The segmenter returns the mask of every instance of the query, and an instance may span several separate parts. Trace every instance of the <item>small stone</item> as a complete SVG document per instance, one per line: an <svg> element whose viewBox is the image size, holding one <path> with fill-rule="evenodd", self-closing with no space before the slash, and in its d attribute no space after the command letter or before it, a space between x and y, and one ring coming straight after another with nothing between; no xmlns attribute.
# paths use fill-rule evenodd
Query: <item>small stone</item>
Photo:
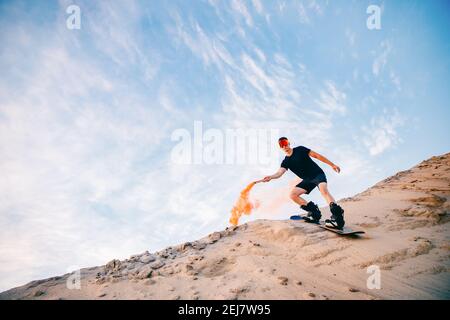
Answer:
<svg viewBox="0 0 450 320"><path fill-rule="evenodd" d="M307 300L311 300L315 298L317 296L314 293L310 292L305 292L303 295L303 297Z"/></svg>
<svg viewBox="0 0 450 320"><path fill-rule="evenodd" d="M153 269L158 269L165 265L165 263L160 260L158 260L148 265Z"/></svg>
<svg viewBox="0 0 450 320"><path fill-rule="evenodd" d="M140 258L140 262L144 263L145 264L155 261L157 259L152 255L145 255Z"/></svg>
<svg viewBox="0 0 450 320"><path fill-rule="evenodd" d="M298 285L302 285L302 281L297 281L296 284Z"/></svg>
<svg viewBox="0 0 450 320"><path fill-rule="evenodd" d="M102 293L97 296L99 297L103 297L107 295L106 293Z"/></svg>
<svg viewBox="0 0 450 320"><path fill-rule="evenodd" d="M133 255L129 257L131 258L127 259L131 262L135 262L139 260L141 256L142 256L148 253L148 251L146 251L146 252L140 255Z"/></svg>
<svg viewBox="0 0 450 320"><path fill-rule="evenodd" d="M111 272L119 271L121 267L121 261L116 259L112 260L105 265L104 269L106 273Z"/></svg>
<svg viewBox="0 0 450 320"><path fill-rule="evenodd" d="M106 282L107 281L106 277L102 277L95 280L96 285L97 284L102 284Z"/></svg>
<svg viewBox="0 0 450 320"><path fill-rule="evenodd" d="M219 232L215 232L211 234L207 237L209 238L209 243L211 244L217 242L221 237L221 233Z"/></svg>
<svg viewBox="0 0 450 320"><path fill-rule="evenodd" d="M248 292L250 288L247 286L242 286L240 287L232 288L228 291L230 291L230 293L237 294L239 295L240 294Z"/></svg>
<svg viewBox="0 0 450 320"><path fill-rule="evenodd" d="M193 245L189 242L186 242L182 244L181 249L183 251L187 249L187 247L189 247Z"/></svg>
<svg viewBox="0 0 450 320"><path fill-rule="evenodd" d="M168 258L168 256L169 256L167 252L162 252L158 253L158 256L164 259Z"/></svg>
<svg viewBox="0 0 450 320"><path fill-rule="evenodd" d="M288 278L286 277L281 276L277 278L279 279L277 280L279 280L281 285L287 285L288 283Z"/></svg>
<svg viewBox="0 0 450 320"><path fill-rule="evenodd" d="M153 270L151 266L147 265L145 265L139 269L137 275L136 273L136 278L141 279L150 278L153 274Z"/></svg>
<svg viewBox="0 0 450 320"><path fill-rule="evenodd" d="M359 292L359 290L355 288L351 287L350 289L349 287L349 291L355 293L355 292Z"/></svg>
<svg viewBox="0 0 450 320"><path fill-rule="evenodd" d="M193 248L197 250L204 250L202 249L206 248L206 244L201 242L194 242L192 245Z"/></svg>
<svg viewBox="0 0 450 320"><path fill-rule="evenodd" d="M204 256L202 255L191 255L193 256L189 256L188 259L189 263L194 263L192 262L203 260L204 258Z"/></svg>
<svg viewBox="0 0 450 320"><path fill-rule="evenodd" d="M236 242L235 245L237 247L241 246L241 243L240 242Z"/></svg>

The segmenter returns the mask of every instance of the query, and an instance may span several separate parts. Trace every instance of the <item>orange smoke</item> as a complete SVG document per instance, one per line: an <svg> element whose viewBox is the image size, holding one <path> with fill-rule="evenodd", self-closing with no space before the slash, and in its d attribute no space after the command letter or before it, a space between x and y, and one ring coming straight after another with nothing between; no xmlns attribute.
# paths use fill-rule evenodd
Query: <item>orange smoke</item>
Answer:
<svg viewBox="0 0 450 320"><path fill-rule="evenodd" d="M251 190L256 183L257 182L251 182L245 189L241 191L240 196L231 211L231 217L229 221L232 225L236 226L239 222L239 218L244 214L249 215L252 211L253 209L258 207L259 204L257 202L255 203L250 202L249 198L249 194Z"/></svg>

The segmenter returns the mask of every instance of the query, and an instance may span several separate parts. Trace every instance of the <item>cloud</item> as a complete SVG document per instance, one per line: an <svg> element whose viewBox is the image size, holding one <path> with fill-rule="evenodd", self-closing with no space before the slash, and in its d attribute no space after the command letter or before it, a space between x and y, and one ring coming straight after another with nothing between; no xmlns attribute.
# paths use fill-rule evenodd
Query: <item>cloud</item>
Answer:
<svg viewBox="0 0 450 320"><path fill-rule="evenodd" d="M391 81L394 85L398 91L401 91L401 82L399 77L392 69L389 74L389 77Z"/></svg>
<svg viewBox="0 0 450 320"><path fill-rule="evenodd" d="M307 11L305 7L302 3L299 3L298 6L298 12L301 24L308 24L310 23L310 19L307 13Z"/></svg>
<svg viewBox="0 0 450 320"><path fill-rule="evenodd" d="M244 2L240 0L232 0L231 5L232 9L236 12L243 17L247 25L251 27L253 26L253 19L246 6Z"/></svg>
<svg viewBox="0 0 450 320"><path fill-rule="evenodd" d="M264 8L262 3L261 0L252 0L252 3L254 7L257 12L257 13L262 15L264 12Z"/></svg>
<svg viewBox="0 0 450 320"><path fill-rule="evenodd" d="M299 22L302 24L310 24L314 16L319 16L323 14L323 9L321 5L316 1L314 0L309 0L311 1L307 1L295 2L296 10L298 12L299 18ZM326 3L323 4L326 5Z"/></svg>
<svg viewBox="0 0 450 320"><path fill-rule="evenodd" d="M364 145L368 148L370 155L375 156L381 154L402 141L398 135L397 130L403 125L405 120L395 108L391 114L385 109L382 116L372 118L370 122L370 126L363 126L363 131L367 134L363 139Z"/></svg>
<svg viewBox="0 0 450 320"><path fill-rule="evenodd" d="M320 99L316 100L317 105L318 105L324 110L332 112L336 112L341 114L345 114L347 109L345 105L346 97L345 93L337 89L336 85L331 81L325 81L325 89L320 91L319 96L320 94Z"/></svg>
<svg viewBox="0 0 450 320"><path fill-rule="evenodd" d="M381 47L381 52L374 60L372 66L372 73L376 76L378 76L383 69L387 63L388 59L388 57L392 49L392 47L389 41L382 41L380 45Z"/></svg>
<svg viewBox="0 0 450 320"><path fill-rule="evenodd" d="M174 31L177 38L181 40L192 52L195 56L200 57L206 67L213 64L220 69L227 65L234 68L234 59L223 44L223 41L217 36L211 36L206 33L196 21L192 22L191 28L185 27L185 26L181 17L177 12L173 12L173 16L175 23L176 30Z"/></svg>

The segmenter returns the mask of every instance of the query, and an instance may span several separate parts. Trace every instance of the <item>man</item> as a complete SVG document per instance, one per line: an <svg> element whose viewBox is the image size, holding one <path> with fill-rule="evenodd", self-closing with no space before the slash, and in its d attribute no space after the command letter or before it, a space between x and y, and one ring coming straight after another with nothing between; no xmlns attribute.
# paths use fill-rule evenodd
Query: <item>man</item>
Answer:
<svg viewBox="0 0 450 320"><path fill-rule="evenodd" d="M289 169L295 174L303 180L291 191L290 198L299 205L304 210L308 212L305 220L318 223L321 217L321 213L317 205L311 201L308 202L301 197L302 194L308 194L317 186L330 207L330 210L332 214L331 219L326 219L326 226L342 229L345 223L343 215L344 211L335 201L335 200L328 190L326 177L323 171L311 158L315 158L329 165L339 174L340 168L323 156L303 146L299 146L292 149L290 143L286 137L282 137L278 140L280 148L287 154L282 162L279 170L273 175L264 177L263 181L268 182L273 179L278 179Z"/></svg>

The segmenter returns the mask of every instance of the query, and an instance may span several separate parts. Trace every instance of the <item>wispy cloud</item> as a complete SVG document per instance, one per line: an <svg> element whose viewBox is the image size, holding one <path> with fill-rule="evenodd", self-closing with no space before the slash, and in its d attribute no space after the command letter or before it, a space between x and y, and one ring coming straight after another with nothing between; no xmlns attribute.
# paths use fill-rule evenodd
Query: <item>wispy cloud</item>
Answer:
<svg viewBox="0 0 450 320"><path fill-rule="evenodd" d="M231 0L231 6L233 10L243 17L247 25L251 27L253 26L253 19L247 8L247 7L244 1L240 0Z"/></svg>
<svg viewBox="0 0 450 320"><path fill-rule="evenodd" d="M398 91L401 91L401 82L399 77L394 70L390 70L389 75L389 77L392 83L394 84Z"/></svg>
<svg viewBox="0 0 450 320"><path fill-rule="evenodd" d="M296 9L297 13L298 11L299 19L300 23L305 24L310 24L315 16L321 16L323 13L323 6L324 6L328 5L324 2L320 3L314 0L309 0L311 1L298 1L294 2Z"/></svg>
<svg viewBox="0 0 450 320"><path fill-rule="evenodd" d="M213 64L220 69L223 69L224 65L232 67L234 66L234 59L223 44L222 39L218 36L209 36L196 21L192 21L192 26L185 26L184 22L179 14L176 12L172 14L175 20L175 26L176 28L175 33L176 37L182 41L192 52L192 53L200 58L206 66Z"/></svg>
<svg viewBox="0 0 450 320"><path fill-rule="evenodd" d="M316 100L317 105L318 105L323 109L327 111L333 112L337 112L345 115L347 108L345 105L346 97L345 93L337 89L336 85L331 81L325 81L325 89L321 90L319 94L321 99Z"/></svg>
<svg viewBox="0 0 450 320"><path fill-rule="evenodd" d="M372 73L376 76L378 76L381 72L387 63L388 61L388 57L392 49L392 46L389 41L382 41L380 45L381 49L381 51L376 57L373 62L372 67Z"/></svg>
<svg viewBox="0 0 450 320"><path fill-rule="evenodd" d="M258 14L264 14L264 8L261 0L252 0L252 3L254 7Z"/></svg>
<svg viewBox="0 0 450 320"><path fill-rule="evenodd" d="M397 130L404 124L404 119L395 108L393 112L389 112L385 108L383 115L372 118L370 122L370 126L364 126L363 129L366 133L366 137L362 140L372 156L378 155L393 147L402 141L398 134Z"/></svg>
<svg viewBox="0 0 450 320"><path fill-rule="evenodd" d="M307 11L303 3L299 3L298 6L298 11L300 22L304 24L308 24L310 23L310 19L307 13Z"/></svg>

